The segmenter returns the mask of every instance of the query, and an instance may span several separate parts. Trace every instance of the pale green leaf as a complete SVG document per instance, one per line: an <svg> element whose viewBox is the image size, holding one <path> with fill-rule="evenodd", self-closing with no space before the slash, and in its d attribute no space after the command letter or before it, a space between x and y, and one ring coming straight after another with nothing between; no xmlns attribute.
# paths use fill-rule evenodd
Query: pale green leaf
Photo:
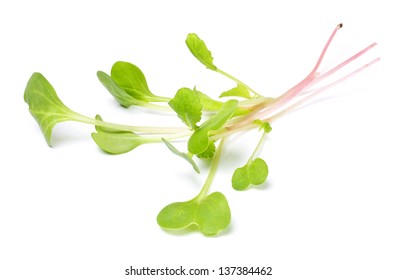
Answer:
<svg viewBox="0 0 396 280"><path fill-rule="evenodd" d="M91 134L92 137L96 144L104 151L111 154L121 154L126 153L145 143L149 143L150 141L132 132L127 131L123 131L109 128L105 128L97 125L95 127L97 132ZM98 114L95 119L102 121L102 119Z"/></svg>
<svg viewBox="0 0 396 280"><path fill-rule="evenodd" d="M162 209L157 217L157 222L162 228L170 230L178 230L185 229L193 225L197 226L200 232L209 236L215 235L229 226L231 219L231 212L226 198L221 192L215 192L201 199L196 198L189 201L172 203Z"/></svg>
<svg viewBox="0 0 396 280"><path fill-rule="evenodd" d="M190 89L186 88L180 88L177 92L173 99L169 102L169 106L176 112L178 116L186 125L192 129L197 129L197 123L201 120L202 112L203 107L198 96L197 96L196 92Z"/></svg>
<svg viewBox="0 0 396 280"><path fill-rule="evenodd" d="M241 84L237 84L237 86L227 91L223 92L220 96L221 97L242 97L248 99L252 98L252 97L248 89L242 85Z"/></svg>
<svg viewBox="0 0 396 280"><path fill-rule="evenodd" d="M208 68L212 70L216 70L217 68L213 63L213 58L211 53L208 49L204 41L199 38L196 34L192 33L191 33L187 35L186 43L187 45L192 54L203 64Z"/></svg>
<svg viewBox="0 0 396 280"><path fill-rule="evenodd" d="M131 96L136 99L146 102L166 102L170 99L163 97L157 96L152 93L149 88L145 77L143 73L137 66L133 64L128 62L118 61L112 66L111 73L111 78L122 88Z"/></svg>
<svg viewBox="0 0 396 280"><path fill-rule="evenodd" d="M232 187L236 190L243 190L247 189L251 185L259 185L263 184L266 180L268 175L268 167L265 161L261 158L257 158L252 161L248 161L248 163L242 167L236 169L233 174L232 179Z"/></svg>
<svg viewBox="0 0 396 280"><path fill-rule="evenodd" d="M232 187L236 190L243 190L247 188L250 184L250 182L248 174L248 167L246 164L245 166L238 168L234 171L232 178Z"/></svg>
<svg viewBox="0 0 396 280"><path fill-rule="evenodd" d="M119 103L126 108L132 105L135 105L140 106L142 103L142 101L136 99L132 96L130 95L121 87L108 75L102 71L98 71L97 76L100 81L103 85L113 96L117 101Z"/></svg>
<svg viewBox="0 0 396 280"><path fill-rule="evenodd" d="M203 107L203 110L208 111L216 111L220 110L224 103L220 101L214 100L207 95L199 91L194 88L194 90L199 98L201 103Z"/></svg>
<svg viewBox="0 0 396 280"><path fill-rule="evenodd" d="M176 230L185 229L195 223L195 215L197 207L197 201L188 201L186 202L176 202L168 205L161 210L157 217L157 221L160 226L165 229L172 230Z"/></svg>
<svg viewBox="0 0 396 280"><path fill-rule="evenodd" d="M231 212L226 197L222 193L218 192L214 192L201 201L195 214L195 221L199 227L201 232L206 235L216 235L221 231L227 228L230 223L231 219Z"/></svg>
<svg viewBox="0 0 396 280"><path fill-rule="evenodd" d="M251 184L254 185L258 185L262 184L266 181L268 174L268 167L266 163L263 159L259 158L257 158L251 162L248 168L248 176Z"/></svg>
<svg viewBox="0 0 396 280"><path fill-rule="evenodd" d="M71 120L81 121L84 117L76 113L63 104L57 95L53 87L43 75L39 73L34 73L29 80L25 89L24 96L24 100L29 106L29 111L38 123L48 145L51 145L52 128L58 123Z"/></svg>

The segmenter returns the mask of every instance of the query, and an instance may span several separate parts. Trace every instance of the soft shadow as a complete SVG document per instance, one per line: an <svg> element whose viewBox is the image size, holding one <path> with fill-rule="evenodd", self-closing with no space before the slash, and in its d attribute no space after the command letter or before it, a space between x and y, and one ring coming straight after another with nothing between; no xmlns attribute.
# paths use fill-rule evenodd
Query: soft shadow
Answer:
<svg viewBox="0 0 396 280"><path fill-rule="evenodd" d="M164 232L170 235L177 236L185 236L188 234L193 234L200 235L207 238L216 238L229 235L233 231L233 227L232 222L227 228L216 235L210 236L202 234L199 230L198 226L196 225L192 225L185 229L177 230L172 230L162 229Z"/></svg>
<svg viewBox="0 0 396 280"><path fill-rule="evenodd" d="M362 91L367 90L367 87L360 87L345 91L341 91L337 94L335 94L321 95L320 97L316 97L312 100L309 101L303 105L293 110L295 112L299 111L305 108L308 108L315 105L320 104L329 100L344 98L345 96L357 94Z"/></svg>
<svg viewBox="0 0 396 280"><path fill-rule="evenodd" d="M63 145L67 143L78 142L86 142L91 140L91 138L89 132L88 133L85 126L83 130L83 128L72 124L63 124L61 123L54 127L51 136L51 145L54 146L59 146Z"/></svg>
<svg viewBox="0 0 396 280"><path fill-rule="evenodd" d="M265 191L272 188L272 183L269 181L267 181L262 184L255 186L250 187L253 189L255 189L261 191Z"/></svg>

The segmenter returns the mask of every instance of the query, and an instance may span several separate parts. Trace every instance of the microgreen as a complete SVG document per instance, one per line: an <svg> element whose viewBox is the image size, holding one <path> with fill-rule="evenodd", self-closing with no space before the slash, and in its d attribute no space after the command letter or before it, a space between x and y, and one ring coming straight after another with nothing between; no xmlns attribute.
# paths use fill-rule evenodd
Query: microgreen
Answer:
<svg viewBox="0 0 396 280"><path fill-rule="evenodd" d="M210 163L210 169L200 193L188 201L171 203L162 209L157 216L157 222L164 229L177 230L195 227L205 235L215 235L229 226L231 219L231 211L225 195L217 191L208 193L213 181L220 162L220 156L224 149L224 143L228 136L255 129L262 133L261 137L252 153L243 166L235 169L230 183L235 190L245 190L252 186L263 185L268 177L268 165L259 155L267 134L272 130L271 126L276 120L304 104L316 96L348 79L379 61L379 58L374 59L346 75L331 82L322 84L332 75L359 58L374 47L376 43L371 44L354 55L326 71L319 72L324 57L332 41L342 24L338 24L323 49L317 62L305 78L277 97L264 97L240 80L227 73L214 64L212 53L203 40L193 33L188 34L186 44L191 53L207 68L224 76L236 83L235 87L220 94L221 101L213 98L197 90L183 87L178 90L173 98L164 97L153 94L149 89L145 75L137 66L131 63L119 61L114 64L109 75L101 71L96 72L99 80L122 107L139 106L158 111L172 112L186 125L182 127L157 127L133 126L106 122L98 115L94 118L87 117L72 110L63 103L48 80L41 73L34 73L28 81L23 97L32 115L37 122L48 144L50 146L52 130L56 124L66 121L74 121L94 125L96 130L92 135L93 140L104 151L111 154L123 154L147 143L164 143L170 151L188 162L198 174L199 169L193 158L204 159ZM181 152L171 143L175 140L185 141L187 152Z"/></svg>
<svg viewBox="0 0 396 280"><path fill-rule="evenodd" d="M268 167L266 162L261 158L255 158L263 144L265 134L271 132L272 128L268 122L263 122L257 119L254 123L259 125L260 129L264 130L263 134L255 149L245 165L242 167L236 169L232 177L232 187L236 190L243 190L247 189L251 185L259 185L263 184L266 180L268 175Z"/></svg>
<svg viewBox="0 0 396 280"><path fill-rule="evenodd" d="M264 183L267 178L268 174L268 167L265 161L261 158L257 158L253 160L250 160L242 167L236 169L232 177L232 187L236 190L243 190L247 189L251 185L260 185Z"/></svg>
<svg viewBox="0 0 396 280"><path fill-rule="evenodd" d="M206 235L214 235L227 228L231 220L231 213L227 199L221 192L215 192L208 195L209 189L212 183L219 164L220 157L223 147L224 139L222 139L212 161L208 176L200 192L196 197L189 201L172 203L163 208L159 213L157 217L157 222L162 228L170 230L176 230L185 229L193 225L197 226L200 232Z"/></svg>

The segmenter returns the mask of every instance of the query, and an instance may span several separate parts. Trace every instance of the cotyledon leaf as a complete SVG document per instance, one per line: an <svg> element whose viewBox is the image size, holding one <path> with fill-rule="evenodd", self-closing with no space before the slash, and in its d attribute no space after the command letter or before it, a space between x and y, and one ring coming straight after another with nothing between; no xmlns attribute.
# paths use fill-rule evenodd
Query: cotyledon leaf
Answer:
<svg viewBox="0 0 396 280"><path fill-rule="evenodd" d="M127 108L133 105L141 106L143 102L137 99L130 95L120 86L114 81L112 77L101 71L97 71L97 76L98 78L102 84L117 101L119 103L123 106Z"/></svg>
<svg viewBox="0 0 396 280"><path fill-rule="evenodd" d="M55 90L46 78L40 73L35 72L30 78L25 89L24 96L24 100L29 106L29 111L38 123L48 145L51 146L51 136L53 127L58 123L71 120L82 121L85 117L69 109L58 97Z"/></svg>
<svg viewBox="0 0 396 280"><path fill-rule="evenodd" d="M143 144L159 142L160 140L156 139L148 138L140 136L132 132L128 131L124 131L102 127L97 125L95 127L97 132L91 134L92 138L99 147L106 152L112 154L121 154L126 153L130 151ZM97 120L102 121L102 119L98 114L96 117Z"/></svg>
<svg viewBox="0 0 396 280"><path fill-rule="evenodd" d="M231 220L231 212L226 198L221 192L215 192L201 199L195 198L189 201L172 203L162 209L157 217L157 222L162 228L170 230L178 230L185 229L195 224L204 235L212 236L227 228Z"/></svg>
<svg viewBox="0 0 396 280"><path fill-rule="evenodd" d="M247 189L251 185L259 185L264 183L267 178L268 174L268 167L265 161L261 158L257 158L252 161L248 161L248 163L244 166L236 169L232 177L232 187L236 190L243 190Z"/></svg>
<svg viewBox="0 0 396 280"><path fill-rule="evenodd" d="M143 73L137 66L133 64L128 62L118 61L112 66L111 73L111 77L119 86L125 90L128 94L136 99L141 100L145 102L166 102L170 99L163 97L157 96L152 93L149 88L145 77Z"/></svg>

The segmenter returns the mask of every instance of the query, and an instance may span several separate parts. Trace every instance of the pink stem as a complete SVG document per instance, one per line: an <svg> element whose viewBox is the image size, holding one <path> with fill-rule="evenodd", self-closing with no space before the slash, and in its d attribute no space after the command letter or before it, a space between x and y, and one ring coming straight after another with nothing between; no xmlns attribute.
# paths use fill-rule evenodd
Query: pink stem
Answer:
<svg viewBox="0 0 396 280"><path fill-rule="evenodd" d="M377 58L355 70L349 74L329 84L319 89L314 90L311 94L301 99L297 102L293 104L281 111L270 117L264 117L260 119L263 121L267 121L271 123L287 113L290 112L308 101L319 94L339 84L371 66L381 60ZM212 141L213 139L214 141L223 137L231 135L237 132L256 127L256 125L252 123L242 126L238 126L230 127L223 132L210 137Z"/></svg>
<svg viewBox="0 0 396 280"><path fill-rule="evenodd" d="M308 75L306 78L305 78L300 82L278 98L278 101L282 102L286 98L285 103L296 95L310 82L315 78L316 78L316 73L321 64L324 57L335 35L339 29L343 27L342 23L341 23L336 26L336 27L332 33L326 44L323 49L319 58L316 64L312 70Z"/></svg>
<svg viewBox="0 0 396 280"><path fill-rule="evenodd" d="M319 58L316 64L310 73L301 81L272 102L265 107L258 107L251 113L237 123L229 125L227 129L232 130L238 129L247 125L255 119L264 119L280 108L285 105L298 95L305 89L325 79L361 56L377 45L375 42L343 62L321 75L317 71L320 66L329 46L338 30L343 26L340 23L334 30L323 49ZM379 60L378 58L363 66L344 77L320 89L315 90L306 97L297 102L278 113L274 115L269 119L277 118L299 106L318 94L335 85L356 74Z"/></svg>
<svg viewBox="0 0 396 280"><path fill-rule="evenodd" d="M311 72L310 75L312 75L316 72L320 65L327 50L335 35L340 28L342 28L343 24L341 23L337 25L327 42L314 68Z"/></svg>
<svg viewBox="0 0 396 280"><path fill-rule="evenodd" d="M356 70L345 76L321 88L314 91L314 92L302 99L283 110L275 115L267 119L270 122L275 120L305 103L320 93L331 88L353 76L366 69L370 66L379 61L380 59L381 58L377 58L364 65Z"/></svg>
<svg viewBox="0 0 396 280"><path fill-rule="evenodd" d="M276 110L280 107L285 104L292 99L317 78L317 74L316 72L320 65L326 53L329 46L338 30L343 27L341 23L336 26L327 42L322 51L317 62L311 72L300 82L287 91L282 95L276 99L274 103L269 107L265 108L264 110L259 113L258 112L256 117L256 113L242 121L238 123L238 126L242 126L250 122L252 117L260 118L264 115L266 115Z"/></svg>
<svg viewBox="0 0 396 280"><path fill-rule="evenodd" d="M348 59L338 65L325 73L318 76L313 83L310 84L310 87L311 86L319 82L328 77L339 70L345 66L358 58L377 45L377 43L373 43L367 47Z"/></svg>

